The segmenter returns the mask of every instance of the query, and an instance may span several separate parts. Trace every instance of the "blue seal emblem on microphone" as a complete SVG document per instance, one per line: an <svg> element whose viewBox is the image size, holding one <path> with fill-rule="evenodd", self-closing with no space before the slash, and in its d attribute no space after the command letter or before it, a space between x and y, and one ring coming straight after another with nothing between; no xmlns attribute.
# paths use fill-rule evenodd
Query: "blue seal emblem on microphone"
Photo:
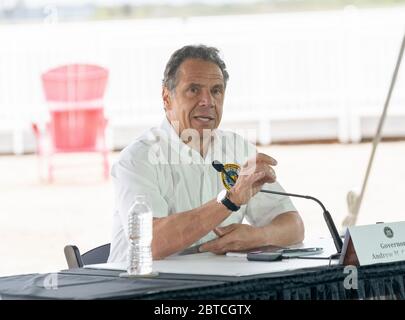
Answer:
<svg viewBox="0 0 405 320"><path fill-rule="evenodd" d="M221 172L221 179L224 186L227 190L230 190L235 184L238 177L238 175L240 171L240 166L237 164L230 163L228 164L224 164L224 167L223 167L227 174L223 172Z"/></svg>

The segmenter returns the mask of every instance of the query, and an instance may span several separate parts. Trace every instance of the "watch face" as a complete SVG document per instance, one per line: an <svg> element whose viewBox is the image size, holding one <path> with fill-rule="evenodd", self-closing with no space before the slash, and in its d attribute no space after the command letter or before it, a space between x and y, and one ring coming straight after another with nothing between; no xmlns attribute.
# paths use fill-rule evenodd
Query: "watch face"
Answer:
<svg viewBox="0 0 405 320"><path fill-rule="evenodd" d="M227 193L227 190L226 189L222 190L218 195L217 198L217 202L221 202L222 200L223 199L224 199Z"/></svg>

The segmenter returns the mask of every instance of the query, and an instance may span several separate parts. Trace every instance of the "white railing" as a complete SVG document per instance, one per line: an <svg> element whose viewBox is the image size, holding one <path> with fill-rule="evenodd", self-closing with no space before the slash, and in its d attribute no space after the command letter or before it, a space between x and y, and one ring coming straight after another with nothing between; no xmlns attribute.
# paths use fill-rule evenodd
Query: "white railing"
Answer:
<svg viewBox="0 0 405 320"><path fill-rule="evenodd" d="M317 119L336 120L336 129L332 134L342 142L359 141L363 133L360 120L364 117L376 117L380 113L391 76L402 36L405 31L405 6L393 9L351 10L308 13L289 13L248 16L204 17L185 19L168 19L47 24L32 24L0 26L0 133L13 133L13 151L20 154L27 149L24 134L30 133L30 121L46 118L47 108L42 91L40 76L47 69L66 63L85 62L99 64L110 69L110 77L105 99L107 113L114 129L126 125L132 126L155 124L162 116L162 106L160 97L163 69L171 53L184 44L206 43L220 48L230 73L230 80L226 95L224 122L229 123L256 122L260 127L260 142L265 143L272 140L271 124L276 121ZM405 66L400 72L389 115L400 117L405 116ZM283 130L277 137L284 139L297 138L288 130ZM312 135L323 137L322 132L316 132Z"/></svg>

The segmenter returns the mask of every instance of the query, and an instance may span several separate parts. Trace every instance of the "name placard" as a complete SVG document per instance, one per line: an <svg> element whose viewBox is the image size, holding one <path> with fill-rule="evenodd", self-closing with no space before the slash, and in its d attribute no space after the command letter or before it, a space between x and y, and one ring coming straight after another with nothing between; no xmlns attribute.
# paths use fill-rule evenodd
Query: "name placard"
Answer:
<svg viewBox="0 0 405 320"><path fill-rule="evenodd" d="M349 227L347 229L340 259L340 264L349 265L367 265L400 261L405 261L405 221L389 223L380 223L372 225L355 226Z"/></svg>

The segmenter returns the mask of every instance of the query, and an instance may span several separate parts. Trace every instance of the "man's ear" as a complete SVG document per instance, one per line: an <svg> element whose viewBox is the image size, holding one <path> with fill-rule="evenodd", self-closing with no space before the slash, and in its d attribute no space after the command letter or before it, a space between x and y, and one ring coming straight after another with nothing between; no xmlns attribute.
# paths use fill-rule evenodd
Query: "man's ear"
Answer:
<svg viewBox="0 0 405 320"><path fill-rule="evenodd" d="M166 87L164 86L162 89L162 97L164 105L164 109L167 111L171 110L171 95L170 90Z"/></svg>

